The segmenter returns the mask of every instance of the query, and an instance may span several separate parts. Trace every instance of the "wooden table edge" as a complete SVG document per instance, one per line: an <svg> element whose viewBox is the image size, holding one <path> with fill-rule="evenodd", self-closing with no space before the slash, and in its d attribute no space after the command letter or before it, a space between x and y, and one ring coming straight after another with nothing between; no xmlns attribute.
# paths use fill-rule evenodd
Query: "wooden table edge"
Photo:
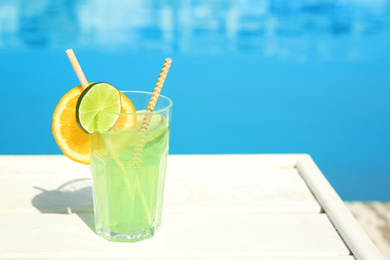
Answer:
<svg viewBox="0 0 390 260"><path fill-rule="evenodd" d="M357 260L385 260L379 251L367 235L347 208L341 199L317 166L309 154L303 155L297 155L297 162L296 167L298 171L307 184L309 188L324 210L327 215Z"/></svg>

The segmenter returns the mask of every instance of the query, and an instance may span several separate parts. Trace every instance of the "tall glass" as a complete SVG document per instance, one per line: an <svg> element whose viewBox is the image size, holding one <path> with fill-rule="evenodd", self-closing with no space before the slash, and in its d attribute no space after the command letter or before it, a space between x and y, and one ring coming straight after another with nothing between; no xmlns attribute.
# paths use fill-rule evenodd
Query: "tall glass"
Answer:
<svg viewBox="0 0 390 260"><path fill-rule="evenodd" d="M103 134L95 133L91 135L91 167L93 186L93 195L96 233L111 241L124 241L133 242L153 237L161 224L161 220L166 168L169 145L169 134L171 119L172 102L169 98L160 95L147 130L143 132L139 131L143 119L145 115L145 111L152 94L147 92L122 91L134 104L137 113L117 114L118 118L117 123L109 132ZM126 125L130 123L136 121L136 126L128 129Z"/></svg>

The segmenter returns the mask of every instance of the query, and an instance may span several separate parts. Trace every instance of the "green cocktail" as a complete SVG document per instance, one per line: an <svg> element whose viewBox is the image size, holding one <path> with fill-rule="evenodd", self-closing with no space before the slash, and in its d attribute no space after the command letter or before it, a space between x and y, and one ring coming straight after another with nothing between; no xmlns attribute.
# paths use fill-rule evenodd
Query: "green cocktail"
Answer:
<svg viewBox="0 0 390 260"><path fill-rule="evenodd" d="M119 129L115 128L103 134L96 132L91 135L91 166L93 185L93 192L96 232L107 239L113 241L137 241L152 237L160 226L162 210L166 167L169 143L169 133L172 103L167 97L160 96L146 132L139 132L145 112L138 112L134 114L118 114L119 120L124 117L137 117L137 126L130 129ZM123 92L133 103L136 109L145 109L152 93L138 92Z"/></svg>
<svg viewBox="0 0 390 260"><path fill-rule="evenodd" d="M154 89L153 93L132 91L126 91L120 92L116 87L106 82L90 83L89 84L71 48L66 52L79 80L82 85L68 91L61 99L54 110L52 125L53 135L58 145L67 157L77 162L91 165L95 223L96 232L110 241L124 241L133 242L152 237L161 225L161 220L166 167L169 143L169 131L171 120L172 101L168 98L160 95L166 77L172 62L171 58L166 58Z"/></svg>

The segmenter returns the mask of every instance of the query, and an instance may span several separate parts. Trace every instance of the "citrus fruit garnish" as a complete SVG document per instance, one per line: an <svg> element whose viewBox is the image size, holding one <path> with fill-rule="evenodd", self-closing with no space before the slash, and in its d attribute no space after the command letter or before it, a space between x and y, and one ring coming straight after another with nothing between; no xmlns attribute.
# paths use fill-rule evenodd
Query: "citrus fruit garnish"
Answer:
<svg viewBox="0 0 390 260"><path fill-rule="evenodd" d="M113 86L107 83L95 83L88 86L79 97L76 107L76 119L77 123L81 129L90 134L95 132L104 133L111 129L119 118L120 117L116 114L121 112L121 99L119 91Z"/></svg>
<svg viewBox="0 0 390 260"><path fill-rule="evenodd" d="M69 158L77 162L89 165L90 159L90 135L84 132L78 125L76 121L76 104L83 90L82 86L79 86L72 89L62 97L54 111L52 122L52 131L55 139L62 152ZM129 129L136 126L137 120L135 116L127 116L119 119L116 123L114 127L120 129L124 128ZM120 92L122 108L121 109L121 113L135 113L134 107L131 101L124 95Z"/></svg>

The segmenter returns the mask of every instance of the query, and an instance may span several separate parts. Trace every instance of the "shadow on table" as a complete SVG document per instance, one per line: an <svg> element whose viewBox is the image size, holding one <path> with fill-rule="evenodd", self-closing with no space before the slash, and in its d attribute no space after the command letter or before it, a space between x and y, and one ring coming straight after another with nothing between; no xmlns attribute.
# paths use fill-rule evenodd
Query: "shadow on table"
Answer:
<svg viewBox="0 0 390 260"><path fill-rule="evenodd" d="M92 193L91 180L87 178L77 179L64 183L54 190L48 190L35 186L33 188L43 191L32 199L32 205L38 209L42 213L47 213L68 214L75 213L88 225L91 230L95 232L95 226L93 214L93 202Z"/></svg>

